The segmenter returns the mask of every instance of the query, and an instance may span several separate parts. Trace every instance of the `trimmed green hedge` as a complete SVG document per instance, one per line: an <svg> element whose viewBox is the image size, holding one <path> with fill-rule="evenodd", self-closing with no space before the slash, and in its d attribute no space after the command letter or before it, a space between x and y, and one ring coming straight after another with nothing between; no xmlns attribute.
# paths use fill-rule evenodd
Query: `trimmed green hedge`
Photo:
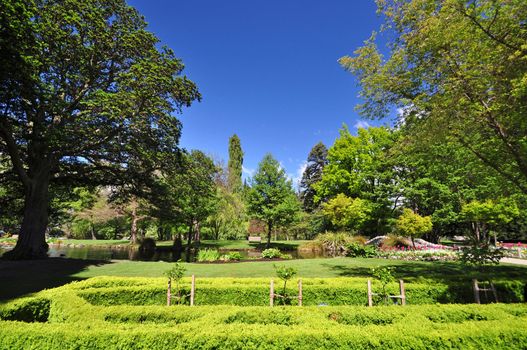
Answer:
<svg viewBox="0 0 527 350"><path fill-rule="evenodd" d="M49 299L36 297L29 297L15 300L6 304L0 305L0 320L22 321L27 322L46 322L48 319L50 311L50 306L51 302Z"/></svg>
<svg viewBox="0 0 527 350"><path fill-rule="evenodd" d="M0 305L0 349L163 349L392 349L449 349L454 348L527 349L527 304L451 305L421 305L364 307L360 306L292 306L284 307L213 305L195 307L150 305L143 306L125 305L94 305L87 301L96 296L96 301L117 291L136 296L117 300L139 300L150 297L152 290L164 290L164 279L124 278L96 278L37 293L34 297L24 298ZM267 290L266 279L235 280L231 279L203 279L198 281L200 290L206 290L210 293L224 289L228 295L239 288L251 291ZM364 279L304 279L305 291L311 289L325 296L333 289L344 291L344 285L352 289L366 283ZM408 284L410 291L419 291L422 286ZM116 304L114 300L105 304Z"/></svg>
<svg viewBox="0 0 527 350"><path fill-rule="evenodd" d="M0 349L40 348L45 349L252 349L448 349L456 348L521 349L527 348L527 307L523 305L499 305L440 305L400 307L396 306L371 308L361 307L237 307L233 306L173 307L149 306L91 307L93 312L109 322L98 319L90 322L40 323L28 323L8 321L0 321Z"/></svg>
<svg viewBox="0 0 527 350"><path fill-rule="evenodd" d="M161 278L131 278L100 277L79 283L73 288L78 289L79 295L94 305L162 305L166 303L166 280ZM195 301L196 305L219 305L264 306L269 304L269 279L259 278L242 279L220 278L196 278L196 292ZM303 304L307 306L323 304L332 305L363 305L367 304L366 285L366 278L334 278L332 279L303 279ZM461 303L472 303L474 299L471 283L455 284L426 283L405 283L408 304ZM524 284L520 281L495 282L497 288L500 302L522 302L524 297L523 292ZM389 293L393 295L399 294L398 283L393 283L389 285ZM288 293L293 296L298 293L294 282L289 284ZM190 279L184 279L184 294L190 294ZM275 280L276 291L281 292L281 284L279 280ZM380 291L380 286L374 281L373 286L375 291Z"/></svg>

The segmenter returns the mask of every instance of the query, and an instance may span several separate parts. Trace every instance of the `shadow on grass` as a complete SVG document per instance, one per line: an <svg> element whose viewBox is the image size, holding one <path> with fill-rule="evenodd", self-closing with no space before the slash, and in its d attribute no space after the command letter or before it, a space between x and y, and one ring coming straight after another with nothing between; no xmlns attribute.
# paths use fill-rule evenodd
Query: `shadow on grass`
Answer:
<svg viewBox="0 0 527 350"><path fill-rule="evenodd" d="M82 278L72 276L90 266L98 266L112 262L108 261L55 258L50 258L41 260L15 261L0 260L0 301L16 298L31 293L37 292L46 289L57 287Z"/></svg>

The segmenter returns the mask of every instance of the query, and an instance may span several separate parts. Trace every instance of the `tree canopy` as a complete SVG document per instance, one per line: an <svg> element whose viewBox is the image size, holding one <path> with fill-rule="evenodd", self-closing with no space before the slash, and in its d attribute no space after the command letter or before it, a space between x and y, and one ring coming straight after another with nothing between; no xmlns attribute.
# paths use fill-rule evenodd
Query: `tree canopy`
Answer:
<svg viewBox="0 0 527 350"><path fill-rule="evenodd" d="M159 46L157 37L146 30L146 23L141 15L122 0L74 0L66 1L46 0L14 4L2 1L1 15L3 38L18 38L14 42L8 39L8 49L2 57L2 67L20 67L15 70L2 70L0 86L0 155L9 155L11 172L15 174L24 188L25 205L20 235L16 248L3 256L13 258L31 258L44 256L47 248L44 239L48 218L49 193L50 183L73 184L87 183L120 185L132 181L142 182L171 159L178 150L181 123L172 115L200 97L195 84L182 75L183 65L171 49Z"/></svg>
<svg viewBox="0 0 527 350"><path fill-rule="evenodd" d="M250 188L247 199L249 214L254 218L261 220L267 224L268 232L268 245L270 245L272 229L278 226L283 226L295 220L296 215L300 209L299 203L292 186L292 182L288 179L284 170L279 163L271 154L266 154L260 163L256 172L250 182Z"/></svg>
<svg viewBox="0 0 527 350"><path fill-rule="evenodd" d="M377 0L378 10L384 20L380 35L385 35L389 52L386 58L376 46L376 33L351 56L341 58L340 63L358 77L364 103L358 106L359 112L365 117L382 118L390 115L394 108L399 108L399 123L419 142L442 143L452 140L466 149L481 162L498 173L502 179L526 194L527 187L527 125L525 121L527 90L527 4L523 1L496 1L492 0L470 1L448 0L438 2L434 0Z"/></svg>

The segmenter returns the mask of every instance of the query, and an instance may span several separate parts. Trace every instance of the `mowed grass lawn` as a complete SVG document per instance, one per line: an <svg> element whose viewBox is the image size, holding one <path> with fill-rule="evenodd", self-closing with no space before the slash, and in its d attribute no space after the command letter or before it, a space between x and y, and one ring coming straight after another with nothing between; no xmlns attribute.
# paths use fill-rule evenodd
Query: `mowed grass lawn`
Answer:
<svg viewBox="0 0 527 350"><path fill-rule="evenodd" d="M427 280L448 283L469 281L473 278L512 279L522 279L527 281L527 266L523 266L502 264L483 268L467 267L458 263L446 262L409 262L397 260L357 258L325 258L321 259L306 259L279 261L213 264L207 263L184 263L187 276L193 274L197 277L232 277L236 278L255 277L275 277L274 265L280 264L297 268L299 277L371 277L371 268L378 266L392 266L396 277L401 278L408 282ZM0 261L0 300L10 299L43 289L56 287L72 281L98 276L161 277L174 263L160 262L115 261L103 262L56 258L52 259L33 261Z"/></svg>

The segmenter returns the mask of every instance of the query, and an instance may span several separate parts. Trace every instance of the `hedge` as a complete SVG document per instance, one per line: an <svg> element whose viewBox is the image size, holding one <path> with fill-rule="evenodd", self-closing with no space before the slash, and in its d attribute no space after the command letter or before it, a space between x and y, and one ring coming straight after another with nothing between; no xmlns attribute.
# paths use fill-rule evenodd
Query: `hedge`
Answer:
<svg viewBox="0 0 527 350"><path fill-rule="evenodd" d="M420 305L367 307L361 306L318 306L288 307L211 305L200 306L120 305L107 306L90 304L88 295L102 297L110 290L125 293L143 288L148 290L143 295L148 296L151 288L163 288L164 279L124 278L96 278L37 293L32 297L19 299L0 306L0 349L168 349L329 349L449 349L454 348L527 349L527 304L454 305ZM199 288L217 292L221 287L228 291L243 288L250 290L262 288L263 279L234 280L230 279L203 279ZM322 290L365 283L360 279L305 279L304 289ZM411 290L417 291L420 287L416 283Z"/></svg>
<svg viewBox="0 0 527 350"><path fill-rule="evenodd" d="M0 321L0 349L40 348L45 349L189 349L317 349L431 349L474 348L497 349L525 349L527 345L527 309L525 305L512 305L442 305L368 308L364 307L235 307L231 306L175 307L147 306L92 307L94 313L99 313L114 322L110 323L101 320L92 322L38 323L27 323L11 321ZM166 322L159 323L156 316L162 316ZM170 322L169 315L180 321ZM139 324L131 322L134 318Z"/></svg>
<svg viewBox="0 0 527 350"><path fill-rule="evenodd" d="M73 288L78 290L79 295L95 305L162 305L166 303L166 280L157 278L138 278L98 277L85 282L81 282ZM196 305L216 305L263 306L269 304L269 279L257 278L246 279L216 278L196 278L196 292L195 301ZM365 305L367 301L366 290L366 278L334 278L332 279L303 279L303 304L307 306L323 304L332 305ZM406 283L407 304L458 303L470 303L474 301L471 283L467 281L466 283L452 284L430 283ZM497 288L500 302L524 302L524 285L522 281L499 281L495 283ZM390 294L394 295L399 294L398 283L391 283L388 289ZM289 282L288 292L291 296L297 294L296 283ZM183 293L189 295L190 279L184 279ZM275 280L275 287L277 291L281 292L281 284L279 280ZM380 286L374 281L374 290L380 290Z"/></svg>

